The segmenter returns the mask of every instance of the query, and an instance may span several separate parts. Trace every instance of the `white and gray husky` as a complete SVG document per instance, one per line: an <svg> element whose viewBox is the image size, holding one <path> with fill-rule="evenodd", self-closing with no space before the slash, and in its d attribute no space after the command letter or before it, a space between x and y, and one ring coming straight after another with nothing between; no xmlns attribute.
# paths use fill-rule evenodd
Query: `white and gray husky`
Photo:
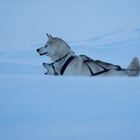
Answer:
<svg viewBox="0 0 140 140"><path fill-rule="evenodd" d="M51 58L52 62L53 63L43 63L43 65L47 70L46 75L66 75L89 76L93 76L104 75L108 76L117 75L138 76L139 74L140 67L139 65L139 61L137 57L133 58L133 59L127 68L123 68L118 65L116 65L98 60L94 60L90 58L85 55L77 55L73 52L68 44L63 40L57 37L52 37L52 36L47 34L48 40L44 47L39 48L37 51L40 55L45 55Z"/></svg>

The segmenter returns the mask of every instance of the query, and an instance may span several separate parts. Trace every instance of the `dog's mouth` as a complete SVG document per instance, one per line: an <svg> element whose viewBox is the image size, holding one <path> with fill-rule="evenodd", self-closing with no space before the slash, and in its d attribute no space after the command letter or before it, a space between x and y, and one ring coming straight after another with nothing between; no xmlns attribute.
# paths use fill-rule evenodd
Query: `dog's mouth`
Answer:
<svg viewBox="0 0 140 140"><path fill-rule="evenodd" d="M46 53L40 53L41 57L43 55L45 55L49 52L44 52Z"/></svg>

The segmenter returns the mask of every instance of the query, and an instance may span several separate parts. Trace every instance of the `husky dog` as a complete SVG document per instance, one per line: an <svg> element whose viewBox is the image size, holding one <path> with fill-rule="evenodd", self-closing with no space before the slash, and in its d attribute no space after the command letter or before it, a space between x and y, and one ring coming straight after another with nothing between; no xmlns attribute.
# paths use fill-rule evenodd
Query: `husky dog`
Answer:
<svg viewBox="0 0 140 140"><path fill-rule="evenodd" d="M133 59L130 64L127 68L123 68L118 65L116 65L98 60L94 60L85 55L77 55L73 52L68 44L63 40L57 37L52 37L52 36L47 34L48 40L44 47L37 49L37 52L41 55L45 55L51 58L52 62L53 63L43 63L43 66L47 69L47 73L44 74L51 75L68 75L87 76L107 75L121 75L134 76L138 76L139 74L140 67L139 66L139 61L137 57L133 58Z"/></svg>
<svg viewBox="0 0 140 140"><path fill-rule="evenodd" d="M54 63L43 63L43 67L46 68L47 72L43 74L48 75L59 75L59 74L56 69L54 65L52 64Z"/></svg>

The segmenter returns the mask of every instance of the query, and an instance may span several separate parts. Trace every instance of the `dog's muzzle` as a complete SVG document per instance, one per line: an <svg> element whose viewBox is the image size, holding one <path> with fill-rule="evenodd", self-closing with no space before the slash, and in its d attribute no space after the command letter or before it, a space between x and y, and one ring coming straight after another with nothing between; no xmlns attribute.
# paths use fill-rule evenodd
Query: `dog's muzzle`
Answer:
<svg viewBox="0 0 140 140"><path fill-rule="evenodd" d="M49 52L40 53L40 49L35 50L38 52L36 53L39 53L41 55L45 55Z"/></svg>
<svg viewBox="0 0 140 140"><path fill-rule="evenodd" d="M38 51L36 52L40 54L40 49L35 50Z"/></svg>

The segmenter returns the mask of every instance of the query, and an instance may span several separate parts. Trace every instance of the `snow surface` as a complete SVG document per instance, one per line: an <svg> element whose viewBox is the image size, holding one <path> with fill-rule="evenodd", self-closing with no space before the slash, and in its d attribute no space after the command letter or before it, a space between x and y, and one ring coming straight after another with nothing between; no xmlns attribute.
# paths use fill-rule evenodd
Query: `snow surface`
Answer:
<svg viewBox="0 0 140 140"><path fill-rule="evenodd" d="M40 57L36 52L36 48L40 47L45 43L46 39L45 33L47 32L64 39L72 48L78 54L85 54L95 59L99 59L126 67L134 56L140 57L140 19L139 15L140 11L140 1L136 0L116 0L118 1L108 0L104 1L98 0L72 0L68 1L62 0L40 0L32 1L6 0L0 2L0 15L1 19L0 34L0 140L76 140L140 140L140 77L131 78L125 77L56 77L42 75L46 71L42 66L42 62L51 61L46 57Z"/></svg>

